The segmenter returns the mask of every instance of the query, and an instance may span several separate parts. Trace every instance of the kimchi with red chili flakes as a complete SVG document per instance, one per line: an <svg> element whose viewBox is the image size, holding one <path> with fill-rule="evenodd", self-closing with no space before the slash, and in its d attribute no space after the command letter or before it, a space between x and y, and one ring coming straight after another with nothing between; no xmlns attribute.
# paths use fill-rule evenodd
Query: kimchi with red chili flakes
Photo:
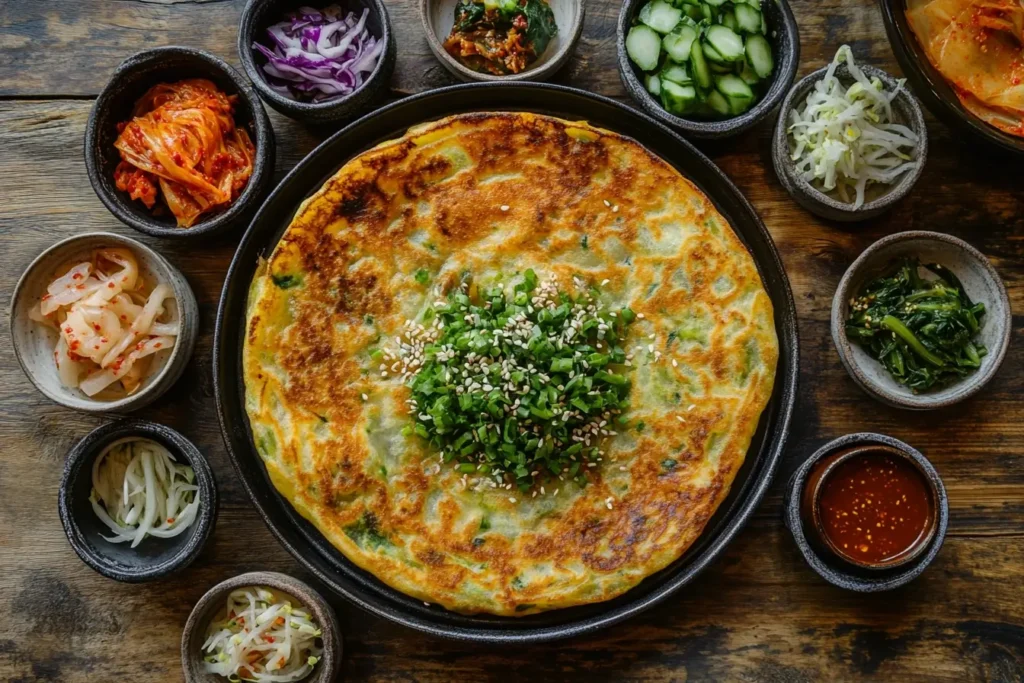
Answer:
<svg viewBox="0 0 1024 683"><path fill-rule="evenodd" d="M228 96L207 79L190 79L153 86L136 104L130 121L118 125L120 133L115 143L122 159L114 173L116 187L152 210L159 196L176 219L178 227L190 228L200 216L226 208L241 194L252 174L255 149L246 130L235 125L233 114L237 96Z"/></svg>
<svg viewBox="0 0 1024 683"><path fill-rule="evenodd" d="M517 74L523 71L543 53L558 30L552 10L545 0L460 0L455 9L455 20L451 33L444 43L444 49L463 65L475 71L499 75Z"/></svg>

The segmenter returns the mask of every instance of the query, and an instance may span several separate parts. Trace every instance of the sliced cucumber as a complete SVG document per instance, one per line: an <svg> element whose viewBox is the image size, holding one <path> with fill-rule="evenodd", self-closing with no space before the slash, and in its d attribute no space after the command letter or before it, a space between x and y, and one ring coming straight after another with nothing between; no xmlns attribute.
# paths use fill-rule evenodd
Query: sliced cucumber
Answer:
<svg viewBox="0 0 1024 683"><path fill-rule="evenodd" d="M712 25L705 31L705 38L709 45L714 48L724 61L735 62L744 59L744 44L742 38L734 31L723 25Z"/></svg>
<svg viewBox="0 0 1024 683"><path fill-rule="evenodd" d="M761 33L761 15L758 10L747 4L737 4L734 9L735 17L739 30L749 34Z"/></svg>
<svg viewBox="0 0 1024 683"><path fill-rule="evenodd" d="M667 34L676 26L682 15L682 10L663 0L653 0L642 8L639 14L639 21L662 34Z"/></svg>
<svg viewBox="0 0 1024 683"><path fill-rule="evenodd" d="M688 61L690 57L691 46L697 35L697 29L688 24L682 23L670 33L662 38L662 47L671 60L680 63Z"/></svg>
<svg viewBox="0 0 1024 683"><path fill-rule="evenodd" d="M768 29L764 13L762 11L761 16L761 21L760 32L763 36L768 34Z"/></svg>
<svg viewBox="0 0 1024 683"><path fill-rule="evenodd" d="M689 113L694 109L698 102L696 89L692 86L678 84L671 81L663 81L662 86L661 97L664 108L671 113L678 115L684 115Z"/></svg>
<svg viewBox="0 0 1024 683"><path fill-rule="evenodd" d="M631 28L626 38L625 44L627 53L630 58L641 70L648 71L654 70L658 64L661 46L661 36L646 25L638 25Z"/></svg>
<svg viewBox="0 0 1024 683"><path fill-rule="evenodd" d="M687 85L691 84L693 80L685 66L680 64L675 64L670 62L660 71L660 76L662 80L674 82L678 84Z"/></svg>
<svg viewBox="0 0 1024 683"><path fill-rule="evenodd" d="M644 81L645 87L649 93L656 97L660 95L661 88L660 85L660 77L656 74L645 74Z"/></svg>
<svg viewBox="0 0 1024 683"><path fill-rule="evenodd" d="M729 0L701 0L704 2L714 7L720 6L726 3Z"/></svg>
<svg viewBox="0 0 1024 683"><path fill-rule="evenodd" d="M728 10L720 15L721 24L735 31L739 31L736 13L732 10Z"/></svg>
<svg viewBox="0 0 1024 683"><path fill-rule="evenodd" d="M715 77L716 89L728 100L730 113L735 115L743 113L750 107L754 100L754 94L748 84L738 77L731 73Z"/></svg>
<svg viewBox="0 0 1024 683"><path fill-rule="evenodd" d="M726 116L730 114L730 105L726 98L717 90L711 90L706 99L706 102L713 111L719 115Z"/></svg>
<svg viewBox="0 0 1024 683"><path fill-rule="evenodd" d="M696 82L701 88L706 90L712 86L712 78L711 73L704 55L703 46L701 41L694 41L691 50L691 62L693 77Z"/></svg>
<svg viewBox="0 0 1024 683"><path fill-rule="evenodd" d="M754 85L760 82L762 80L746 60L738 64L739 68L737 74L743 81L749 85Z"/></svg>
<svg viewBox="0 0 1024 683"><path fill-rule="evenodd" d="M702 20L709 22L713 21L715 13L711 5L710 5L705 2L701 3Z"/></svg>
<svg viewBox="0 0 1024 683"><path fill-rule="evenodd" d="M705 41L701 41L704 55L710 63L716 63L725 65L728 62L719 54L717 50Z"/></svg>
<svg viewBox="0 0 1024 683"><path fill-rule="evenodd" d="M734 73L735 69L733 65L717 62L709 61L709 67L713 74L729 74Z"/></svg>
<svg viewBox="0 0 1024 683"><path fill-rule="evenodd" d="M747 60L755 72L760 78L765 79L771 75L774 66L772 56L771 47L765 37L759 34L747 36L745 44L745 48Z"/></svg>

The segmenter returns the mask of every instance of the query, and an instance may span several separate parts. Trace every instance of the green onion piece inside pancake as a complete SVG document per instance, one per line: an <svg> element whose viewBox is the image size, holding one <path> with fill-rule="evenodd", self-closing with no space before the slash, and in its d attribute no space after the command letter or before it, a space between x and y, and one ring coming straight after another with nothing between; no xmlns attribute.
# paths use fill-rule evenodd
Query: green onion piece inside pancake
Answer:
<svg viewBox="0 0 1024 683"><path fill-rule="evenodd" d="M574 278L580 290L578 297L557 289L553 279L542 283L531 269L508 292L502 285L482 288L472 299L465 284L429 308L422 324L406 323L406 334L394 350L385 351L385 357L399 359L411 393L408 403L415 422L404 430L425 439L443 461L465 475L477 475L505 488L514 484L523 492L544 478L572 479L585 486L587 469L603 459L602 441L625 423L631 384L628 375L632 359L621 346L635 315L629 308L608 311L599 300L600 290ZM389 364L383 364L381 374L388 372Z"/></svg>
<svg viewBox="0 0 1024 683"><path fill-rule="evenodd" d="M863 346L900 383L917 392L942 387L975 371L988 351L980 343L973 341L980 328L980 320L985 312L985 304L972 302L958 278L945 267L934 263L925 266L937 279L926 280L920 276L918 259L900 260L894 271L867 284L850 303L850 314L846 324L847 337Z"/></svg>

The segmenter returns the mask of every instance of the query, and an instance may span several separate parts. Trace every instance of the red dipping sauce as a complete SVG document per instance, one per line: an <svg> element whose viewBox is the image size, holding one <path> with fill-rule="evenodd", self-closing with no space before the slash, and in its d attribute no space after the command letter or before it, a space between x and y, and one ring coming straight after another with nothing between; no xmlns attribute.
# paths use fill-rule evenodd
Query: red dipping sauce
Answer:
<svg viewBox="0 0 1024 683"><path fill-rule="evenodd" d="M932 531L935 515L933 498L929 484L920 470L905 458L883 450L865 449L838 463L821 483L817 506L820 529L832 549L846 559L860 565L885 565L895 563L911 554Z"/></svg>

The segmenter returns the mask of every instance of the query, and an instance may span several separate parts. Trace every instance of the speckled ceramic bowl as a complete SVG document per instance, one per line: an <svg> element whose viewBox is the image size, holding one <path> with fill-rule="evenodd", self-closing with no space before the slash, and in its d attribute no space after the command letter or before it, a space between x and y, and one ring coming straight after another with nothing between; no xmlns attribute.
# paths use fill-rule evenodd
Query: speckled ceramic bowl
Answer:
<svg viewBox="0 0 1024 683"><path fill-rule="evenodd" d="M310 675L302 679L303 683L331 683L337 679L342 658L342 637L335 613L319 592L300 580L280 573L260 571L242 574L217 584L202 597L191 612L183 630L181 648L182 666L186 683L222 683L226 679L204 671L202 646L207 637L207 630L211 622L222 615L228 595L236 589L249 587L264 586L294 598L293 605L300 604L310 612L321 629L323 654Z"/></svg>
<svg viewBox="0 0 1024 683"><path fill-rule="evenodd" d="M478 72L464 66L444 49L443 44L450 33L454 22L454 12L459 0L420 0L420 13L428 44L431 50L444 67L453 75L463 81L545 81L554 75L570 58L582 32L585 12L585 0L548 0L558 27L558 33L549 43L543 54L523 71L517 74L499 75Z"/></svg>
<svg viewBox="0 0 1024 683"><path fill-rule="evenodd" d="M858 433L848 435L827 443L819 449L799 467L790 480L786 491L783 512L785 524L790 531L802 555L812 569L828 582L845 589L860 592L879 592L893 589L908 583L919 576L936 557L944 541L948 525L949 512L947 495L940 476L932 465L920 452L903 442L885 435L869 433ZM932 535L921 551L915 554L908 562L886 568L859 568L844 562L809 538L807 525L811 524L801 512L802 493L813 469L824 459L836 453L863 446L879 446L894 449L913 462L928 481L936 502L936 518Z"/></svg>
<svg viewBox="0 0 1024 683"><path fill-rule="evenodd" d="M817 189L797 174L790 156L790 141L787 131L790 113L795 108L803 105L808 94L829 68L824 67L801 79L789 92L782 104L772 140L772 159L776 174L784 187L799 204L810 212L827 219L845 222L861 221L877 216L891 208L908 194L921 176L927 159L928 136L922 110L915 98L905 86L892 104L897 123L905 124L920 137L920 144L916 152L916 158L920 163L917 168L903 174L892 185L873 185L867 189L867 200L859 209ZM897 79L880 69L864 64L858 65L869 78L879 77L888 92L898 87ZM846 85L853 82L844 63L836 69L836 76Z"/></svg>
<svg viewBox="0 0 1024 683"><path fill-rule="evenodd" d="M72 548L87 565L105 577L124 582L135 583L163 578L187 566L201 553L215 525L217 510L217 490L212 472L205 458L193 444L175 430L155 423L138 420L124 420L99 427L84 438L68 453L58 495L60 519ZM147 537L134 549L129 542L111 543L102 537L113 534L95 513L90 503L92 467L95 460L108 445L132 437L152 440L166 447L179 463L186 463L193 468L201 502L196 520L180 535L169 538Z"/></svg>
<svg viewBox="0 0 1024 683"><path fill-rule="evenodd" d="M269 43L266 28L285 19L287 13L312 4L303 0L248 0L241 14L237 48L240 59L246 73L260 97L275 110L295 120L314 125L344 122L364 113L374 102L387 94L396 59L396 42L384 0L352 0L342 3L342 7L360 14L363 8L369 9L366 26L370 33L384 41L384 51L373 70L364 79L362 85L350 94L323 102L303 102L292 99L270 88L262 68L268 62L265 56L253 49L254 42ZM326 6L312 3L316 8Z"/></svg>
<svg viewBox="0 0 1024 683"><path fill-rule="evenodd" d="M139 232L166 238L188 240L221 234L246 224L261 202L272 181L275 162L275 140L269 119L259 99L249 83L233 68L214 55L193 48L171 46L145 50L132 55L119 65L94 103L86 126L85 157L88 176L97 196L116 218ZM226 209L203 216L190 228L178 228L173 216L160 199L152 210L115 187L114 171L122 159L114 144L119 134L118 124L130 120L133 106L151 86L190 78L211 79L225 94L237 96L234 114L235 125L245 128L255 147L253 172L244 190Z"/></svg>
<svg viewBox="0 0 1024 683"><path fill-rule="evenodd" d="M182 374L192 355L198 331L199 313L194 295L183 275L162 256L137 240L111 233L88 233L67 238L47 249L30 264L15 288L10 311L10 328L16 356L26 375L40 392L61 405L86 412L123 413L144 407L166 392ZM174 292L175 304L168 304L171 319L179 322L180 330L177 342L171 351L154 354L149 373L135 393L128 396L102 398L106 393L90 398L78 389L65 387L60 380L53 355L58 339L57 331L29 319L29 310L38 305L50 282L92 251L103 246L127 248L136 256L142 276L149 280L169 284Z"/></svg>
<svg viewBox="0 0 1024 683"><path fill-rule="evenodd" d="M909 231L886 237L873 244L858 257L843 276L834 296L831 313L831 328L833 339L841 360L851 377L871 396L894 407L916 410L928 410L952 405L977 393L996 373L1005 356L1009 343L1012 326L1012 317L1008 296L999 276L984 255L964 241L946 234L923 231ZM905 256L918 256L922 263L938 263L947 267L959 278L971 300L984 303L986 308L978 338L988 351L977 371L957 382L940 390L917 394L896 382L880 363L874 359L860 346L849 341L845 329L845 322L849 315L850 301L865 283L881 274L896 260Z"/></svg>
<svg viewBox="0 0 1024 683"><path fill-rule="evenodd" d="M764 95L752 108L740 115L721 120L704 120L679 117L666 111L659 100L649 93L643 85L643 72L630 60L625 47L625 40L630 28L634 25L634 18L649 0L626 0L623 4L618 18L616 43L620 76L626 89L647 113L690 136L709 139L724 138L740 134L767 119L783 98L795 77L799 62L800 42L797 24L787 0L762 0L761 5L769 31L767 37L771 44L775 67L771 77L772 81Z"/></svg>

